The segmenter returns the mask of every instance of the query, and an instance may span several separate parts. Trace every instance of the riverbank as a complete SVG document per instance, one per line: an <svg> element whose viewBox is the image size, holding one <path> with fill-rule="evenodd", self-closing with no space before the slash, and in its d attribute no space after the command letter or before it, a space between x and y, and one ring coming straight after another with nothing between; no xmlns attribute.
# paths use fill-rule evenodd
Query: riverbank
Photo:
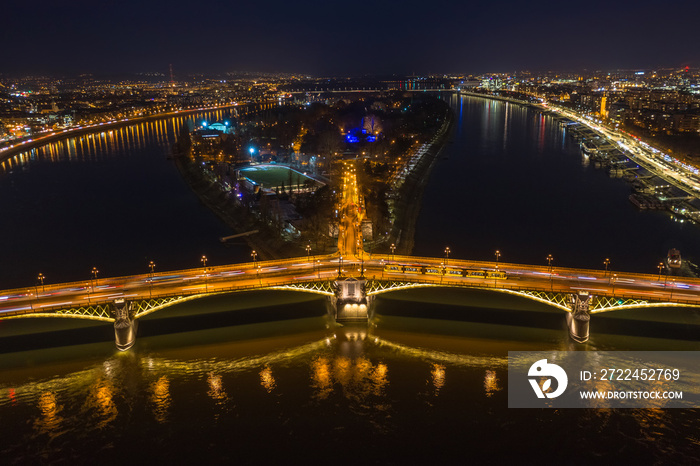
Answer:
<svg viewBox="0 0 700 466"><path fill-rule="evenodd" d="M20 154L45 145L54 142L82 135L98 133L119 128L148 122L201 113L228 109L231 108L243 108L249 104L245 104L241 106L234 104L210 107L204 107L188 110L183 110L172 112L147 116L126 120L117 121L109 123L91 125L86 127L62 130L56 133L52 133L33 139L18 142L8 147L0 148L0 164Z"/></svg>
<svg viewBox="0 0 700 466"><path fill-rule="evenodd" d="M271 260L298 255L302 255L303 251L299 247L299 251L277 235L273 234L260 225L249 211L234 200L223 190L222 186L213 175L210 176L187 157L181 154L177 154L173 157L177 167L183 178L202 203L220 219L236 234L240 234L254 230L259 230L254 234L243 237L248 246L257 253L259 260Z"/></svg>
<svg viewBox="0 0 700 466"><path fill-rule="evenodd" d="M458 93L461 95L465 95L475 97L479 97L492 100L496 100L506 102L522 105L542 111L548 110L540 104L535 103L521 100L509 97L500 96L488 94L479 93L462 90Z"/></svg>
<svg viewBox="0 0 700 466"><path fill-rule="evenodd" d="M397 254L410 255L413 251L416 224L422 205L422 198L424 190L436 161L454 127L454 113L448 109L445 119L441 128L430 143L428 148L414 167L406 176L398 191L393 194L393 207L394 217L388 243L395 245Z"/></svg>

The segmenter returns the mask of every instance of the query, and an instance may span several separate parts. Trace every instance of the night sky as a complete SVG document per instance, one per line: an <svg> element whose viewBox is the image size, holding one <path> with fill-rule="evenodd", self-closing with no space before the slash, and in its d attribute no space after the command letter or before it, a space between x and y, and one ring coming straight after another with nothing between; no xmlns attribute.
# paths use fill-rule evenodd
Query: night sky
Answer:
<svg viewBox="0 0 700 466"><path fill-rule="evenodd" d="M30 2L8 1L2 6L0 72L15 75L34 73L89 73L106 74L157 71L166 73L171 62L176 74L198 72L254 71L307 73L314 75L404 74L505 72L528 69L532 71L700 66L700 2L695 1L534 1L513 0L468 2L443 0L390 2L340 2L313 0L223 1L97 1L71 0L63 2L38 0Z"/></svg>

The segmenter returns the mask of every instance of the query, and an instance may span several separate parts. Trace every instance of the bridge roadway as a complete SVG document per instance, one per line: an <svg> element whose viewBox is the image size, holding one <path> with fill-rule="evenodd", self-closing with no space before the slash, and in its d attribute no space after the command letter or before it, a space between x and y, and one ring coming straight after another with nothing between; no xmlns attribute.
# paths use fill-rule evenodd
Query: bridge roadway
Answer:
<svg viewBox="0 0 700 466"><path fill-rule="evenodd" d="M343 167L343 172L342 195L338 206L338 210L341 216L338 241L338 249L341 255L350 256L354 256L360 250L363 243L361 224L364 217L361 198L359 192L355 162L344 162Z"/></svg>
<svg viewBox="0 0 700 466"><path fill-rule="evenodd" d="M568 310L566 303L553 297L557 294L566 295L586 292L600 300L609 298L606 304L592 309L592 313L626 307L673 306L700 307L700 280L691 278L567 268L540 266L450 259L446 266L488 271L500 270L507 273L507 279L454 277L416 273L386 272L385 264L411 264L421 267L440 268L445 259L370 254L343 258L336 255L303 257L283 260L246 263L131 276L107 278L0 291L0 319L24 317L57 317L62 316L114 321L113 315L66 311L109 304L119 299L134 301L172 297L195 299L206 295L256 289L286 288L331 295L331 284L338 279L338 273L341 268L342 277L366 278L377 285L368 294L375 294L399 288L425 286L466 287L514 293Z"/></svg>

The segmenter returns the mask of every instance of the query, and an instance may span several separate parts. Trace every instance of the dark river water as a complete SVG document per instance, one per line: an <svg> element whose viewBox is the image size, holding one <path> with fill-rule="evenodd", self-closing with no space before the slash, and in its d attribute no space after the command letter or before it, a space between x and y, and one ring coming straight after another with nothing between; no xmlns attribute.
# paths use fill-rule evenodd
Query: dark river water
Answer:
<svg viewBox="0 0 700 466"><path fill-rule="evenodd" d="M629 200L630 186L620 179L610 178L605 170L595 169L582 155L578 145L553 118L523 106L475 97L461 97L454 95L448 100L456 112L457 123L453 141L447 144L426 188L423 207L417 224L414 253L439 257L448 245L455 257L494 260L494 252L500 249L500 261L546 265L546 257L551 253L557 266L603 269L603 260L609 258L613 269L656 274L658 263L665 259L670 248L678 248L685 259L700 258L700 226L674 220L668 212L638 210Z"/></svg>
<svg viewBox="0 0 700 466"><path fill-rule="evenodd" d="M136 345L125 354L115 351L111 326L99 323L67 335L84 344L65 345L66 335L47 335L65 346L47 349L12 351L5 345L0 353L0 464L274 463L407 464L698 464L700 448L699 410L511 409L507 408L507 351L524 350L699 350L699 339L686 331L679 340L667 326L663 332L647 325L644 331L615 331L626 318L593 320L591 341L575 345L568 336L562 314L539 306L459 292L408 291L386 295L376 302L376 315L367 326L337 326L328 320L323 299L278 292L253 293L187 304L184 308L153 314L141 321ZM627 185L583 164L580 153L555 122L523 107L475 98L453 98L458 123L453 137L430 178L416 234L416 253L438 255L449 245L454 256L490 260L495 249L501 249L501 260L543 263L547 254L554 254L557 266L601 267L606 256L620 269L652 272L669 247L678 247L688 258L696 255L698 229L658 213L637 212L627 200ZM243 247L224 248L217 239L229 230L201 205L166 157L181 120L173 120L53 145L4 166L0 179L3 255L0 288L32 283L38 271L61 280L87 278L93 265L108 275L145 272L150 259L162 270L197 265L202 253L214 264L247 259L249 252ZM0 335L21 332L23 323L0 321ZM697 325L697 312L686 319Z"/></svg>
<svg viewBox="0 0 700 466"><path fill-rule="evenodd" d="M3 262L13 266L0 269L0 289L34 284L39 273L43 273L47 283L89 279L92 268L97 267L100 276L128 275L147 272L149 261L155 262L157 271L181 269L201 265L200 258L205 254L210 265L230 263L249 258L250 251L242 246L223 246L218 238L232 234L231 230L200 202L182 178L172 160L168 160L181 124L192 125L194 117L171 118L69 139L44 146L0 164L0 215L3 227L0 231L0 240L4 245ZM220 111L198 115L197 120L222 120L230 114Z"/></svg>

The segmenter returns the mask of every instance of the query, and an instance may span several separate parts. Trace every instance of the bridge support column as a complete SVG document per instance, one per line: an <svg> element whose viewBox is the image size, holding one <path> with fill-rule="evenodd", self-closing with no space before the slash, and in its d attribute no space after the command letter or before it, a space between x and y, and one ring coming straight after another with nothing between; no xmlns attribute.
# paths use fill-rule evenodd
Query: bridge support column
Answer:
<svg viewBox="0 0 700 466"><path fill-rule="evenodd" d="M352 278L344 280L338 280L334 282L335 295L331 299L331 310L336 322L364 322L368 321L370 314L370 307L374 297L368 297L365 288L366 280L359 280Z"/></svg>
<svg viewBox="0 0 700 466"><path fill-rule="evenodd" d="M121 351L125 351L132 347L135 342L137 327L137 321L133 319L133 315L131 311L131 303L122 299L116 299L112 304L115 317L114 327L115 331L115 340L117 348Z"/></svg>
<svg viewBox="0 0 700 466"><path fill-rule="evenodd" d="M589 327L590 321L589 306L592 298L588 292L582 291L571 296L571 312L567 316L567 322L571 338L576 342L583 343L589 339Z"/></svg>

